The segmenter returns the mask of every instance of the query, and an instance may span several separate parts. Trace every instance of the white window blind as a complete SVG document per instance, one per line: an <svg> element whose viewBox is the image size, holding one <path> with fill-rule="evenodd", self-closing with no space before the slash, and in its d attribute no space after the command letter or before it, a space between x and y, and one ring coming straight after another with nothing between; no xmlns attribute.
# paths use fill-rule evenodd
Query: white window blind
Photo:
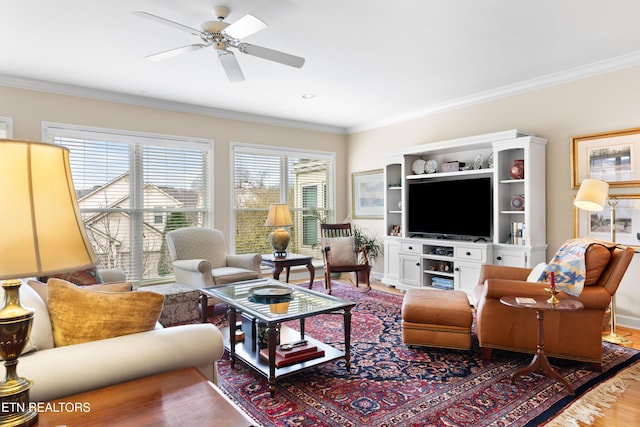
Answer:
<svg viewBox="0 0 640 427"><path fill-rule="evenodd" d="M173 229L188 226L203 226L211 224L211 185L212 145L210 141L86 128L54 124L45 126L46 138L49 142L65 146L70 149L70 163L80 211L90 240L100 259L100 268L122 268L127 274L128 279L136 282L155 281L174 275L166 244L165 233Z"/></svg>
<svg viewBox="0 0 640 427"><path fill-rule="evenodd" d="M233 193L234 245L236 253L269 253L273 251L267 239L269 234L273 229L264 225L270 203L287 203L291 212L294 225L290 227L291 239L288 251L320 257L319 244L319 229L320 219L332 222L334 218L335 182L335 153L311 151L286 150L273 147L269 147L234 144L232 148L233 164Z"/></svg>

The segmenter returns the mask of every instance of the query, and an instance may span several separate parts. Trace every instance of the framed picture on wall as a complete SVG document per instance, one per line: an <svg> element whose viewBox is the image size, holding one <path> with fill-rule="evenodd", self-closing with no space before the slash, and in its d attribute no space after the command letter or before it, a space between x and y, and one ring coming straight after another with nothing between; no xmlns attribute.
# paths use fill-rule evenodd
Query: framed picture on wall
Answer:
<svg viewBox="0 0 640 427"><path fill-rule="evenodd" d="M352 208L353 218L370 219L382 219L384 216L384 178L383 169L375 170L361 172L352 173Z"/></svg>
<svg viewBox="0 0 640 427"><path fill-rule="evenodd" d="M640 246L640 194L621 195L610 196L608 202L602 211L596 212L579 209L574 206L574 237L582 237L610 241L611 239L611 216L612 210L611 205L613 204L615 208L615 242L625 245L637 247Z"/></svg>
<svg viewBox="0 0 640 427"><path fill-rule="evenodd" d="M597 179L608 182L611 187L627 187L640 185L640 128L631 129L581 136L572 138L571 150L572 164L572 189L578 189L583 179L590 178Z"/></svg>

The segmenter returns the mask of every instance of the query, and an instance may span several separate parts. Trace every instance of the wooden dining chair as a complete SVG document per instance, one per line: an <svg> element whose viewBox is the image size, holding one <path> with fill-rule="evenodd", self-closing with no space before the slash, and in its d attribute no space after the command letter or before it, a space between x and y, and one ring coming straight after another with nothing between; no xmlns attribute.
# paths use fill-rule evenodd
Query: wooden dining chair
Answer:
<svg viewBox="0 0 640 427"><path fill-rule="evenodd" d="M369 272L370 268L367 255L366 246L357 247L350 223L342 224L320 224L322 243L322 249L324 265L324 280L325 288L331 295L331 272L340 273L353 272L355 275L355 282L352 282L358 290L365 292L370 290ZM366 287L360 287L359 282L359 276L363 277Z"/></svg>

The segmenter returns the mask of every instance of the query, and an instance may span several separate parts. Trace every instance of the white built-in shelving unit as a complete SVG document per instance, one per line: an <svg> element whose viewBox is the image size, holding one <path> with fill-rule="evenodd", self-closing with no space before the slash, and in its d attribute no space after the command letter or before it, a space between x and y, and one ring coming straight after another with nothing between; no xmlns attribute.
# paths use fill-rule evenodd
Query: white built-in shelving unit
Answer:
<svg viewBox="0 0 640 427"><path fill-rule="evenodd" d="M546 140L518 130L499 132L424 144L388 156L385 161L385 259L383 282L401 289L420 288L458 289L471 293L478 280L482 263L529 267L546 260L545 154ZM438 180L476 177L491 177L493 197L492 234L490 241L444 239L409 235L407 231L409 185L415 180ZM467 170L414 174L412 164L418 159L435 161L440 165L453 161L463 162L469 165L482 159L481 167ZM514 180L508 172L516 159L524 159L524 178ZM460 213L462 220L474 221L472 212L464 209ZM432 200L430 208L437 209L437 200ZM514 223L521 230L514 237ZM515 199L521 204L511 202ZM492 165L487 161L493 159Z"/></svg>

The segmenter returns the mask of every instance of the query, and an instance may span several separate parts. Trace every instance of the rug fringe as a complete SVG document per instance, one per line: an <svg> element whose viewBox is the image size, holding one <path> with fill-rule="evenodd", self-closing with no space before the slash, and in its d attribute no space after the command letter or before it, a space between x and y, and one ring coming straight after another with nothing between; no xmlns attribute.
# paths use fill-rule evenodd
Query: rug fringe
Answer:
<svg viewBox="0 0 640 427"><path fill-rule="evenodd" d="M602 408L609 408L626 389L630 380L640 381L640 362L626 369L609 380L589 391L573 403L559 415L546 424L545 427L581 427L581 425L592 425L596 417L603 417Z"/></svg>

